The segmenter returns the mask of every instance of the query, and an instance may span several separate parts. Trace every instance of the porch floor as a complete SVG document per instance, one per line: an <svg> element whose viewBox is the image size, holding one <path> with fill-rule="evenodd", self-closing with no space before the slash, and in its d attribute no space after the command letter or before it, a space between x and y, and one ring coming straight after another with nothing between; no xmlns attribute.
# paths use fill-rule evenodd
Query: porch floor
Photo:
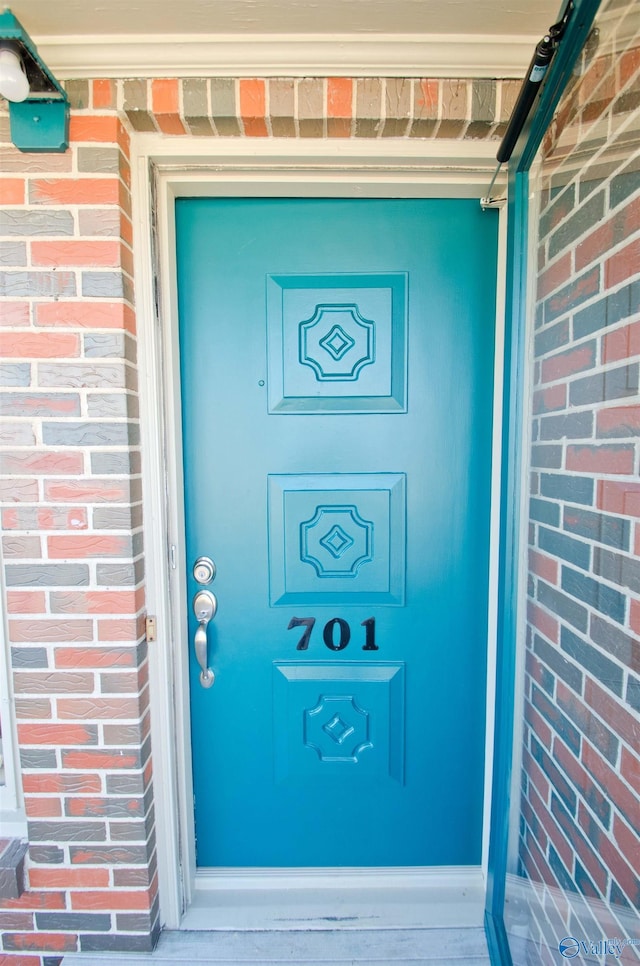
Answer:
<svg viewBox="0 0 640 966"><path fill-rule="evenodd" d="M111 966L141 966L146 963L158 966L166 964L187 963L199 966L235 966L242 964L320 966L354 966L358 964L376 964L446 966L459 963L468 966L491 966L483 929L477 926L460 928L360 929L266 930L167 931L162 933L155 952L142 954L103 952L67 955L62 966L96 966L109 962Z"/></svg>

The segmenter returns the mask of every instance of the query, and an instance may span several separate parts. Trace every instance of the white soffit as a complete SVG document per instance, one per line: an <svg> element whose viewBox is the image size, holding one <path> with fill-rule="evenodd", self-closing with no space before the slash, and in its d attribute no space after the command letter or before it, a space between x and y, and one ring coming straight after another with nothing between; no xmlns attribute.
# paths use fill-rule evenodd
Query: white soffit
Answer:
<svg viewBox="0 0 640 966"><path fill-rule="evenodd" d="M538 40L556 19L565 0L177 0L10 0L11 8L35 41L44 60L60 78L94 77L231 76L361 76L522 77Z"/></svg>
<svg viewBox="0 0 640 966"><path fill-rule="evenodd" d="M523 76L539 39L538 35L426 34L283 34L171 35L77 35L33 37L42 58L60 79L87 77L165 77L346 76L518 78Z"/></svg>

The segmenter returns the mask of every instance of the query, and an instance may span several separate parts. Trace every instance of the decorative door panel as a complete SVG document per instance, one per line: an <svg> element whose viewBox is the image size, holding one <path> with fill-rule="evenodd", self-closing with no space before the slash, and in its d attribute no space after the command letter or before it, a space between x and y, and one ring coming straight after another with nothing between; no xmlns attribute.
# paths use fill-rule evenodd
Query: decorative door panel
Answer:
<svg viewBox="0 0 640 966"><path fill-rule="evenodd" d="M329 777L337 779L345 789L357 787L367 778L378 787L383 783L404 781L404 665L362 662L321 663L291 662L274 664L274 759L276 780L305 785L308 781L325 782Z"/></svg>
<svg viewBox="0 0 640 966"><path fill-rule="evenodd" d="M268 476L268 520L270 601L272 605L287 605L296 603L331 604L403 604L405 583L405 543L406 523L404 474L345 474Z"/></svg>
<svg viewBox="0 0 640 966"><path fill-rule="evenodd" d="M206 567L187 574L188 596L200 600L184 638L191 659L191 713L198 866L380 866L477 864L481 858L486 634L496 225L475 201L192 199L176 203L187 558L190 569L203 554L215 561L215 578ZM211 687L202 687L195 640L215 677ZM216 595L218 608L201 609L203 589Z"/></svg>
<svg viewBox="0 0 640 966"><path fill-rule="evenodd" d="M269 404L271 412L312 413L398 412L406 409L406 329L407 275L382 273L378 275L330 275L268 276L267 295L269 353Z"/></svg>

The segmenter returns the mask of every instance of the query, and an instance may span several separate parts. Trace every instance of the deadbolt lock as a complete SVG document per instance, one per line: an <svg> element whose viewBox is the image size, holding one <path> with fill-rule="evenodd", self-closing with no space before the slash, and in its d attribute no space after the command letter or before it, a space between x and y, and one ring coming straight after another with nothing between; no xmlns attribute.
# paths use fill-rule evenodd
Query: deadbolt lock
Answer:
<svg viewBox="0 0 640 966"><path fill-rule="evenodd" d="M196 561L193 567L193 577L200 585L206 585L210 583L214 580L216 573L216 568L213 562L209 557L201 556Z"/></svg>

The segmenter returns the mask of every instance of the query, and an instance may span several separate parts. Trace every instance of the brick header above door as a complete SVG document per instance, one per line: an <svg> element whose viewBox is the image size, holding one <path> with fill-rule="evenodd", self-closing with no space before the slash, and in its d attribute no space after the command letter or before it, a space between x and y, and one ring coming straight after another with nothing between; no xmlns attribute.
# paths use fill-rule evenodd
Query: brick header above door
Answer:
<svg viewBox="0 0 640 966"><path fill-rule="evenodd" d="M521 84L518 80L430 78L245 78L210 78L104 79L67 81L66 85L77 122L84 111L118 111L126 115L134 131L178 135L235 137L340 138L405 138L499 140L503 135ZM72 116L72 140L75 120Z"/></svg>

